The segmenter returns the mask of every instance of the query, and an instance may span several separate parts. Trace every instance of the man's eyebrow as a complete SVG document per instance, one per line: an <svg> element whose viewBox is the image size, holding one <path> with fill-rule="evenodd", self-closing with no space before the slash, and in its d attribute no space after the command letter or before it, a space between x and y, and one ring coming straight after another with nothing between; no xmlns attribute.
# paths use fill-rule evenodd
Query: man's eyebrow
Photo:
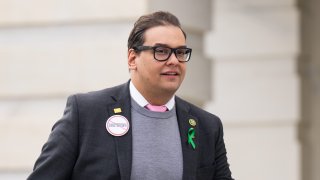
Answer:
<svg viewBox="0 0 320 180"><path fill-rule="evenodd" d="M168 47L170 48L170 46L166 44L161 43L157 43L153 46L157 46ZM184 45L182 45L180 46L174 48L185 48L188 46Z"/></svg>

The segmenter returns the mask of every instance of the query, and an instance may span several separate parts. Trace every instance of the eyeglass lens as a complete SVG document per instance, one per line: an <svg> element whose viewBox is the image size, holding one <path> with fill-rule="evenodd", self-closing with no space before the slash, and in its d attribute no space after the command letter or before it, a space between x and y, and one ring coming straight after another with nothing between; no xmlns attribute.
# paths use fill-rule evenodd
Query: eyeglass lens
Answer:
<svg viewBox="0 0 320 180"><path fill-rule="evenodd" d="M163 61L169 59L173 51L176 57L179 61L188 61L190 57L190 53L191 53L190 49L186 48L181 48L173 49L165 47L155 47L154 50L154 58L157 60Z"/></svg>

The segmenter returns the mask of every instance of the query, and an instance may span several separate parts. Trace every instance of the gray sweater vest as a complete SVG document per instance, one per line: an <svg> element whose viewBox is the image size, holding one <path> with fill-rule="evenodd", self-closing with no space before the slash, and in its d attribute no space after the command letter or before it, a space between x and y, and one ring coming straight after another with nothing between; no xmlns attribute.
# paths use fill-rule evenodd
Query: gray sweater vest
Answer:
<svg viewBox="0 0 320 180"><path fill-rule="evenodd" d="M175 108L166 112L154 112L141 107L131 98L132 132L133 146L131 180L181 180L183 171L183 163L181 143L179 130Z"/></svg>

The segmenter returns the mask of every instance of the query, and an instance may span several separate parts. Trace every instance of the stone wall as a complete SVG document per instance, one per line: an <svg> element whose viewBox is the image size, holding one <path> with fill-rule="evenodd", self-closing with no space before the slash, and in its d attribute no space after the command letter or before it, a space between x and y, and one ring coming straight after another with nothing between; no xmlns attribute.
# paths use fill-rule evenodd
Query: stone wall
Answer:
<svg viewBox="0 0 320 180"><path fill-rule="evenodd" d="M188 65L188 71L185 81L177 94L221 117L224 125L225 139L232 171L235 179L258 180L319 180L319 116L319 68L319 21L318 4L316 0L299 1L298 6L295 0L264 0L260 1L246 0L204 0L200 1L186 0L140 0L136 1L126 0L122 1L100 0L49 0L45 1L35 0L24 1L0 0L0 145L0 179L23 179L30 172L43 144L46 140L52 126L61 116L68 96L74 93L101 89L126 82L129 77L126 61L126 41L134 21L142 14L157 10L171 11L179 17L188 35L187 44L193 48L192 58Z"/></svg>
<svg viewBox="0 0 320 180"><path fill-rule="evenodd" d="M270 1L264 0L260 1L242 0L238 1L228 0L216 0L213 7L213 30L208 35L206 41L206 50L213 60L212 67L212 89L212 102L207 104L207 109L221 117L225 128L225 139L232 170L236 179L251 180L299 180L301 172L300 168L300 145L298 139L298 123L300 119L300 82L297 70L297 59L299 52L299 13L294 2L285 0L277 1Z"/></svg>
<svg viewBox="0 0 320 180"><path fill-rule="evenodd" d="M0 0L0 145L0 179L20 179L30 173L34 163L40 152L42 146L48 137L51 127L62 115L67 97L73 93L97 90L126 82L129 78L127 63L127 38L135 20L141 15L156 10L162 10L171 11L179 17L188 35L188 43L194 50L188 69L188 74L182 88L179 92L180 95L198 104L203 104L210 96L210 61L206 59L203 53L203 39L205 31L209 29L211 1L207 0L197 3L190 0L186 3L185 1L153 1L141 0L137 1L85 0L75 1L55 0L39 1L41 0L21 1ZM192 15L188 13L193 11L198 13ZM193 87L204 87L198 89ZM198 21L199 17L203 21ZM205 7L206 11L202 11Z"/></svg>

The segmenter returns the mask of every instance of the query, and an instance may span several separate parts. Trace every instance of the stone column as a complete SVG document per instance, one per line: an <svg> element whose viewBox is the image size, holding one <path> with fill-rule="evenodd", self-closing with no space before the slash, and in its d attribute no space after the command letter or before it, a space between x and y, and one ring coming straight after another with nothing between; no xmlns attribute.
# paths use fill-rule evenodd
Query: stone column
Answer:
<svg viewBox="0 0 320 180"><path fill-rule="evenodd" d="M187 36L187 45L193 48L192 55L190 62L189 61L187 65L187 74L185 80L179 90L178 95L200 106L201 106L210 98L211 94L211 63L209 59L205 57L204 52L204 39L205 33L209 31L211 27L211 0L203 0L199 1L189 0L160 0L162 1L154 0L150 0L148 6L148 11L152 12L158 10L168 11L174 13L180 20L184 29L186 30Z"/></svg>
<svg viewBox="0 0 320 180"><path fill-rule="evenodd" d="M232 171L235 179L258 180L300 180L300 147L297 137L297 125L300 117L299 80L297 72L297 56L299 52L299 33L298 12L294 2L282 0L257 1L243 0L238 1L230 0L216 0L213 7L213 31L207 36L206 50L213 59L212 70L212 101L206 105L207 109L221 117L225 128L225 139Z"/></svg>
<svg viewBox="0 0 320 180"><path fill-rule="evenodd" d="M302 120L300 126L300 139L302 146L302 180L318 180L320 177L320 139L319 141L320 133L320 10L319 12L320 2L316 0L300 0L299 5L301 12L301 55L299 61L299 67L302 84L301 86L302 90L301 94L302 104L301 111L302 109Z"/></svg>

